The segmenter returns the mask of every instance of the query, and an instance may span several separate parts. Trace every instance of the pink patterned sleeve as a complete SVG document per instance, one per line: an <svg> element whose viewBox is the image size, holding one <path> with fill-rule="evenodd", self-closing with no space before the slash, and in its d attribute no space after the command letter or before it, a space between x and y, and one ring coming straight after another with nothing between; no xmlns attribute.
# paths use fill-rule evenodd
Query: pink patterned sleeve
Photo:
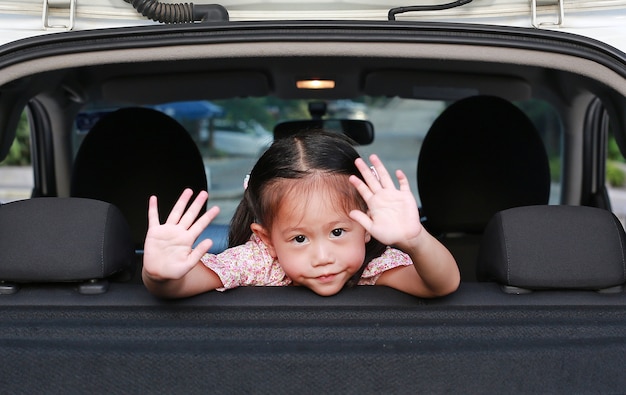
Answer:
<svg viewBox="0 0 626 395"><path fill-rule="evenodd" d="M282 286L290 284L291 280L287 277L282 269L269 253L266 246L257 238L254 237L245 244L230 248L219 254L215 255L206 253L201 259L202 263L217 274L222 282L223 287L216 290L221 291L242 286Z"/></svg>
<svg viewBox="0 0 626 395"><path fill-rule="evenodd" d="M401 266L408 266L414 264L407 254L397 249L388 247L382 255L374 259L368 264L361 277L357 285L374 285L382 273L388 270Z"/></svg>

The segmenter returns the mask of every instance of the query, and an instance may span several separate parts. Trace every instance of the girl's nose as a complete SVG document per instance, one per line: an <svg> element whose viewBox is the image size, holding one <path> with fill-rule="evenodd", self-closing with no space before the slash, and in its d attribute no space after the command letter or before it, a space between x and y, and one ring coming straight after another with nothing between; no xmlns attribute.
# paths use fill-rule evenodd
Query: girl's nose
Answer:
<svg viewBox="0 0 626 395"><path fill-rule="evenodd" d="M313 267L321 266L333 263L332 253L331 248L324 243L318 243L315 248L315 253L313 259Z"/></svg>

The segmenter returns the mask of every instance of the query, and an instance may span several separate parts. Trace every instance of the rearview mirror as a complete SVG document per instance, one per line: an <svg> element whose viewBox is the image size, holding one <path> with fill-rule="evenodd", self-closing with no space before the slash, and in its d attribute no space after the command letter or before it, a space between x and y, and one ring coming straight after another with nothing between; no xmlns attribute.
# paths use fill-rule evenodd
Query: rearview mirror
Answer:
<svg viewBox="0 0 626 395"><path fill-rule="evenodd" d="M374 128L372 123L366 120L346 119L312 119L308 120L298 120L281 122L274 127L274 140L290 136L303 131L309 131L313 132L322 130L330 132L342 133L349 137L359 145L367 145L372 143L374 138Z"/></svg>

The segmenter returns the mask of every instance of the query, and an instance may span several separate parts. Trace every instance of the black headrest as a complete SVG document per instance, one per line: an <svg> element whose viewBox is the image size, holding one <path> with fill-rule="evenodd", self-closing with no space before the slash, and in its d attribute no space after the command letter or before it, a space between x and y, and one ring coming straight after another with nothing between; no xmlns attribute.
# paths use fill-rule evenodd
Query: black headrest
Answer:
<svg viewBox="0 0 626 395"><path fill-rule="evenodd" d="M609 211L597 208L578 206L550 206L544 205L514 208L497 213L487 226L483 237L478 259L477 276L480 281L495 281L501 284L527 289L583 289L598 290L618 286L626 282L626 265L625 256L626 238L623 227L617 218Z"/></svg>
<svg viewBox="0 0 626 395"><path fill-rule="evenodd" d="M133 107L118 110L106 115L97 122L81 144L74 163L71 188L71 196L102 200L114 204L122 211L130 225L134 240L137 248L142 248L147 230L147 210L149 195L158 195L161 221L165 221L168 214L183 190L188 187L196 192L207 189L207 181L202 156L190 135L176 120L161 112L152 109Z"/></svg>
<svg viewBox="0 0 626 395"><path fill-rule="evenodd" d="M76 198L35 198L0 205L0 280L16 282L57 282L102 279L129 268L134 261L134 250L128 225L121 212L113 205L100 201Z"/></svg>
<svg viewBox="0 0 626 395"><path fill-rule="evenodd" d="M490 96L475 96L458 101L446 109L435 121L424 139L418 160L417 179L423 215L427 218L425 225L434 234L453 232L480 233L493 215L498 211L513 207L548 203L550 188L550 175L547 153L536 129L528 117L513 104L501 98Z"/></svg>

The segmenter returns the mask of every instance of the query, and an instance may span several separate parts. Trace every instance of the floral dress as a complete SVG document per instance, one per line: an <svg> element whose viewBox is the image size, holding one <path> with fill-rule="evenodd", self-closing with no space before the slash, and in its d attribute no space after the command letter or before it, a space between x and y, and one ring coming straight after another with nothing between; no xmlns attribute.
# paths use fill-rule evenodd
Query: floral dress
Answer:
<svg viewBox="0 0 626 395"><path fill-rule="evenodd" d="M276 259L271 256L267 247L258 236L252 235L249 241L242 245L230 248L217 255L207 253L201 258L201 262L219 276L224 286L217 291L222 291L242 286L287 286L293 282L285 273ZM399 250L388 247L382 255L372 260L365 269L358 283L360 285L374 285L382 273L395 267L412 265L412 261L408 255Z"/></svg>

